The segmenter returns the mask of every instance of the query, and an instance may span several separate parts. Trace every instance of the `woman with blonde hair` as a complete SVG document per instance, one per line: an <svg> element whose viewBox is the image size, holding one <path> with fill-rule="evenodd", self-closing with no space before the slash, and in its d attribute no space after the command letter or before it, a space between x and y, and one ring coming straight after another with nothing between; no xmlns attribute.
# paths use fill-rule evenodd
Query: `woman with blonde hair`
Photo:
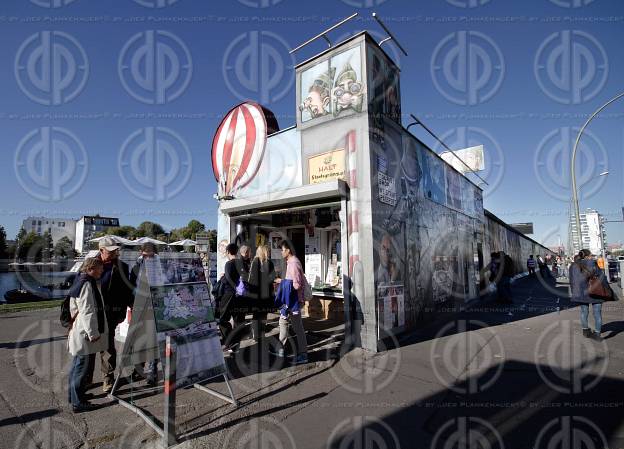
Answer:
<svg viewBox="0 0 624 449"><path fill-rule="evenodd" d="M270 251L267 245L259 245L256 251L256 255L251 264L249 276L249 297L251 301L254 301L253 312L252 330L254 339L257 341L261 338L263 325L267 318L267 313L275 310L274 299L274 289L273 284L276 277L275 268L273 263L269 258Z"/></svg>

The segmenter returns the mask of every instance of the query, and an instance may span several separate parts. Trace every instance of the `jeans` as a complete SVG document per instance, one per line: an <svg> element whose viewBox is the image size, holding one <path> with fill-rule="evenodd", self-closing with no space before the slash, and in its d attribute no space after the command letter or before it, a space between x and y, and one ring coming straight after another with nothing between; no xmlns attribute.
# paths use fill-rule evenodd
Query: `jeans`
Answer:
<svg viewBox="0 0 624 449"><path fill-rule="evenodd" d="M84 402L84 395L85 379L88 375L90 365L89 361L90 355L78 355L73 357L71 368L69 374L69 383L68 400L73 407L77 407Z"/></svg>
<svg viewBox="0 0 624 449"><path fill-rule="evenodd" d="M601 305L600 302L592 304L592 309L594 317L595 325L595 331L600 334L601 330L602 324ZM581 327L584 329L589 329L589 324L588 320L589 312L589 304L580 304L580 313Z"/></svg>
<svg viewBox="0 0 624 449"><path fill-rule="evenodd" d="M301 316L300 314L291 314L287 318L280 315L279 322L279 340L284 346L288 337L289 322L292 326L296 334L297 342L297 354L303 354L307 353L307 345L306 338Z"/></svg>

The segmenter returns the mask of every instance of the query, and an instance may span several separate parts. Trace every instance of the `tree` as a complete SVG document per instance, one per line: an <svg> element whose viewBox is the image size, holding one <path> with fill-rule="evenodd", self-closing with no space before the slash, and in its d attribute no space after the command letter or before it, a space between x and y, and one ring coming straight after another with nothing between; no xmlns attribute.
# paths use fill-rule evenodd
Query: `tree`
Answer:
<svg viewBox="0 0 624 449"><path fill-rule="evenodd" d="M34 261L41 261L42 251L44 246L44 242L42 237L33 232L30 232L23 237L20 241L18 249L18 257L23 260Z"/></svg>
<svg viewBox="0 0 624 449"><path fill-rule="evenodd" d="M72 241L66 236L60 238L54 247L54 254L56 257L75 258L77 255L75 250L74 250Z"/></svg>
<svg viewBox="0 0 624 449"><path fill-rule="evenodd" d="M165 234L165 232L162 226L156 223L148 221L144 221L136 228L137 232L136 237L147 237L156 238L158 235Z"/></svg>
<svg viewBox="0 0 624 449"><path fill-rule="evenodd" d="M53 253L54 247L53 239L49 231L45 231L42 237L40 242L41 246L41 258L46 261L50 260Z"/></svg>
<svg viewBox="0 0 624 449"><path fill-rule="evenodd" d="M205 225L197 220L193 219L187 224L186 228L189 234L188 238L192 239L195 238L196 234L199 232L203 232L205 229Z"/></svg>
<svg viewBox="0 0 624 449"><path fill-rule="evenodd" d="M137 229L132 226L127 225L123 226L111 228L106 229L109 235L114 235L125 238L130 239L134 239L137 233Z"/></svg>
<svg viewBox="0 0 624 449"><path fill-rule="evenodd" d="M209 235L208 234L209 242L209 248L211 252L216 252L217 250L217 231L213 229L208 231Z"/></svg>
<svg viewBox="0 0 624 449"><path fill-rule="evenodd" d="M0 226L0 260L3 260L8 258L8 251L7 253L8 248L6 240L6 232L3 226Z"/></svg>

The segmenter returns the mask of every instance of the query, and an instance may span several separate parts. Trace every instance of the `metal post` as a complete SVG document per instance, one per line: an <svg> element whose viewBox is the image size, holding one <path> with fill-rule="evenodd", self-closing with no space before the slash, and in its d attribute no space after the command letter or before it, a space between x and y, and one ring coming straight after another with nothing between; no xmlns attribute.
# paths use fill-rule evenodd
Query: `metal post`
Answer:
<svg viewBox="0 0 624 449"><path fill-rule="evenodd" d="M164 394L164 422L163 444L165 448L172 446L176 443L175 411L176 397L176 364L177 350L174 338L170 336L166 336L165 361Z"/></svg>
<svg viewBox="0 0 624 449"><path fill-rule="evenodd" d="M575 174L575 165L577 148L583 132L588 125L599 113L609 105L620 98L624 97L624 91L611 99L594 112L580 129L573 148L571 163L571 174L572 190L575 213L575 219L578 237L579 249L581 249L582 244L580 222L580 214L578 196Z"/></svg>

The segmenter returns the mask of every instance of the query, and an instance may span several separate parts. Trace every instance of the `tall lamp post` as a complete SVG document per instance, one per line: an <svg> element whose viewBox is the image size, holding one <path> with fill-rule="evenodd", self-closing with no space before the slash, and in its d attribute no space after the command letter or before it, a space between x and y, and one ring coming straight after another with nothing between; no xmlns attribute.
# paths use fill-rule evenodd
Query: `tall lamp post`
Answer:
<svg viewBox="0 0 624 449"><path fill-rule="evenodd" d="M576 139L572 154L571 167L572 192L575 211L575 218L577 233L579 240L579 246L581 243L580 217L578 196L575 173L575 165L577 148L582 135L585 129L594 118L603 110L612 103L623 97L624 97L624 91L609 100L594 112L580 129Z"/></svg>

